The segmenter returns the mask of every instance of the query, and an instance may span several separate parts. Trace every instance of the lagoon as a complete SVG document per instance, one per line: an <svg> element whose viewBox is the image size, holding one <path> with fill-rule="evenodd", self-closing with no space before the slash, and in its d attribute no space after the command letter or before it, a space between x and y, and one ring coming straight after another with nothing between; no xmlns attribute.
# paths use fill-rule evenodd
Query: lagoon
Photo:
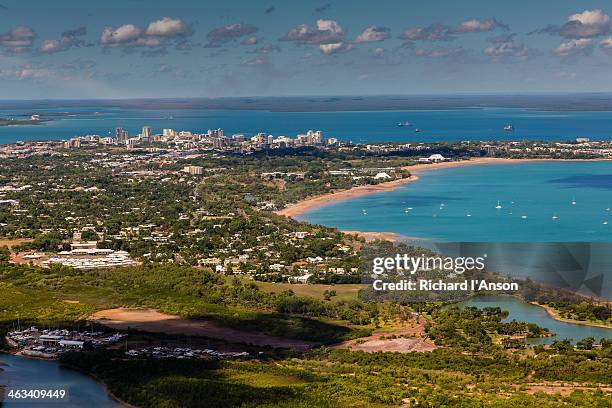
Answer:
<svg viewBox="0 0 612 408"><path fill-rule="evenodd" d="M568 323L556 320L551 317L544 308L530 304L514 297L506 296L482 296L475 297L461 303L461 306L471 306L480 308L489 307L499 307L503 310L507 310L509 314L507 318L502 321L506 322L514 320L537 324L539 326L547 328L557 335L552 337L532 339L527 340L529 344L552 344L555 340L572 339L573 344L586 337L594 337L597 343L602 338L612 338L612 329L576 324Z"/></svg>

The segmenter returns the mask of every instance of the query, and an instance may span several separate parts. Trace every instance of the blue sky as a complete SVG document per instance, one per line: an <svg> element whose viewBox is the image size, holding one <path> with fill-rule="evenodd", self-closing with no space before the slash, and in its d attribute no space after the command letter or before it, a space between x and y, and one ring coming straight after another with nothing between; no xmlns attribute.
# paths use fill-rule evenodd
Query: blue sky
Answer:
<svg viewBox="0 0 612 408"><path fill-rule="evenodd" d="M264 0L185 1L109 0L102 2L0 0L0 95L1 99L64 98L198 97L262 95L296 95L557 92L612 91L612 1L550 0L522 0L502 1L480 0L390 0L302 1Z"/></svg>

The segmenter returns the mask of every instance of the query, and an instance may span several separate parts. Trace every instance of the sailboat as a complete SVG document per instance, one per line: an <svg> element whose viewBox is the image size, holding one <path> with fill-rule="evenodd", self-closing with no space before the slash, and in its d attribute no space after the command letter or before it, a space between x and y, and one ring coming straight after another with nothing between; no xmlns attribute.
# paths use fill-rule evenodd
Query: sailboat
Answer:
<svg viewBox="0 0 612 408"><path fill-rule="evenodd" d="M498 199L497 204L495 208L497 209L501 209L502 207L499 200Z"/></svg>
<svg viewBox="0 0 612 408"><path fill-rule="evenodd" d="M610 212L611 210L610 205L608 205L608 207L606 209L607 212Z"/></svg>

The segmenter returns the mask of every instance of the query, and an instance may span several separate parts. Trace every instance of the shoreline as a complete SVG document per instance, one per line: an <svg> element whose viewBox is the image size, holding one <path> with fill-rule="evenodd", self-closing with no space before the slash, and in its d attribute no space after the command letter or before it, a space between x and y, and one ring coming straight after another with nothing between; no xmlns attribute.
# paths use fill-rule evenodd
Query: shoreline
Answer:
<svg viewBox="0 0 612 408"><path fill-rule="evenodd" d="M313 209L322 207L332 203L346 200L378 192L387 191L392 191L401 185L413 182L418 180L417 176L411 175L410 177L394 180L373 185L364 185L353 187L349 189L325 194L308 198L288 206L280 210L275 211L275 214L293 218Z"/></svg>
<svg viewBox="0 0 612 408"><path fill-rule="evenodd" d="M543 308L551 318L557 321L570 324L574 324L595 327L607 329L611 329L612 331L612 326L600 323L584 321L575 320L573 319L569 319L561 317L555 309L548 305L535 302L528 302L531 304Z"/></svg>
<svg viewBox="0 0 612 408"><path fill-rule="evenodd" d="M529 158L524 159L481 157L465 160L440 162L434 163L418 163L413 165L401 167L401 169L411 171L411 176L406 178L394 180L373 185L366 185L356 186L346 190L327 193L321 195L310 197L289 205L282 209L275 211L275 214L291 218L295 218L305 213L314 209L323 207L330 204L374 193L386 191L393 191L402 185L418 181L420 173L429 171L448 168L461 167L469 165L504 164L530 163L537 162L566 162L609 161L612 159L563 159ZM363 231L350 231L353 233L367 233Z"/></svg>

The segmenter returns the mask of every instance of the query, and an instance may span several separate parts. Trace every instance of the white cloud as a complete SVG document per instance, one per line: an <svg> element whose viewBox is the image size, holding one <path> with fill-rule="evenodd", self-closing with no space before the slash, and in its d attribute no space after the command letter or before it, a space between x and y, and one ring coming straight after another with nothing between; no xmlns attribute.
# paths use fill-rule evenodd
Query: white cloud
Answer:
<svg viewBox="0 0 612 408"><path fill-rule="evenodd" d="M450 28L449 32L454 34L458 34L478 32L486 32L491 31L498 28L508 29L507 25L498 21L494 18L484 20L474 19L467 20L459 24L458 26Z"/></svg>
<svg viewBox="0 0 612 408"><path fill-rule="evenodd" d="M565 42L559 45L553 52L556 56L562 57L566 57L575 55L580 54L586 54L591 51L592 43L592 39L582 38L584 39L576 39Z"/></svg>
<svg viewBox="0 0 612 408"><path fill-rule="evenodd" d="M505 35L494 37L488 40L494 44L484 49L484 54L488 56L496 58L509 57L520 59L524 59L528 58L531 52L523 43L515 39L515 34Z"/></svg>
<svg viewBox="0 0 612 408"><path fill-rule="evenodd" d="M569 21L578 21L585 25L601 25L606 24L610 22L610 17L602 12L603 11L599 9L589 11L588 9L581 13L577 13L569 16L567 19Z"/></svg>
<svg viewBox="0 0 612 408"><path fill-rule="evenodd" d="M350 51L353 47L352 44L348 44L343 42L337 42L339 43L324 44L320 44L319 47L322 52L327 55L343 53Z"/></svg>
<svg viewBox="0 0 612 408"><path fill-rule="evenodd" d="M37 36L33 29L27 26L18 26L5 33L0 35L0 46L3 47L8 51L12 53L19 53L29 51L33 43Z"/></svg>
<svg viewBox="0 0 612 408"><path fill-rule="evenodd" d="M604 49L612 49L612 37L609 37L602 39L599 44L600 44L600 47Z"/></svg>
<svg viewBox="0 0 612 408"><path fill-rule="evenodd" d="M162 17L162 19L155 21L151 22L148 26L145 34L149 36L170 37L183 36L191 34L192 30L190 26L186 24L179 18Z"/></svg>
<svg viewBox="0 0 612 408"><path fill-rule="evenodd" d="M283 41L293 41L301 43L316 44L332 44L339 43L344 41L344 31L340 24L333 20L318 19L314 27L304 24L298 26L290 30L285 36L280 39Z"/></svg>
<svg viewBox="0 0 612 408"><path fill-rule="evenodd" d="M597 9L592 11L586 10L582 13L578 13L568 16L567 21L559 30L559 33L564 36L570 38L590 38L605 34L610 31L610 17L601 10Z"/></svg>
<svg viewBox="0 0 612 408"><path fill-rule="evenodd" d="M384 41L390 37L390 29L385 27L380 27L372 26L365 29L355 40L356 43L360 43L375 42Z"/></svg>
<svg viewBox="0 0 612 408"><path fill-rule="evenodd" d="M116 28L110 27L106 27L101 34L100 39L101 44L109 46L113 46L134 43L140 38L144 31L139 27L133 24L127 24Z"/></svg>
<svg viewBox="0 0 612 408"><path fill-rule="evenodd" d="M383 55L386 51L385 49L381 47L377 47L371 51L374 56L378 57Z"/></svg>
<svg viewBox="0 0 612 408"><path fill-rule="evenodd" d="M235 23L211 30L207 34L208 42L207 46L212 47L218 47L222 45L233 41L239 38L256 32L259 28L250 24L240 23Z"/></svg>
<svg viewBox="0 0 612 408"><path fill-rule="evenodd" d="M252 36L252 37L245 38L245 39L241 41L241 44L246 45L254 45L258 43L258 39L256 36Z"/></svg>
<svg viewBox="0 0 612 408"><path fill-rule="evenodd" d="M106 47L125 47L126 50L130 47L139 47L158 48L154 51L148 50L146 55L151 55L151 53L166 53L165 46L169 44L175 44L177 49L189 49L190 45L185 37L193 34L192 28L180 19L174 19L167 16L162 19L150 22L146 30L134 24L126 24L115 28L110 26L105 28L100 35L100 44Z"/></svg>
<svg viewBox="0 0 612 408"><path fill-rule="evenodd" d="M65 51L73 47L77 47L83 45L84 43L79 37L83 36L87 34L87 30L85 26L74 29L66 30L61 35L60 40L50 39L43 40L38 51L43 54L50 54L62 51Z"/></svg>

